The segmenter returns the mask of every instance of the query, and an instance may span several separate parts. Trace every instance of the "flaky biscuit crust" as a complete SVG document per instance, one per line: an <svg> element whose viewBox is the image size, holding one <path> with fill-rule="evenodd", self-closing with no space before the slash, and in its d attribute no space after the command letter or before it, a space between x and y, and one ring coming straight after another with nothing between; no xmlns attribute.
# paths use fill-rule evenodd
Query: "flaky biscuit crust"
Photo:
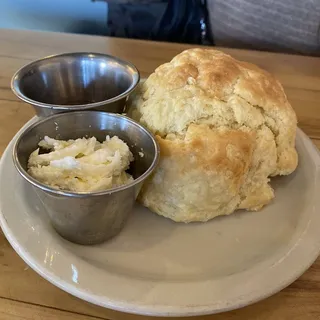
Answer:
<svg viewBox="0 0 320 320"><path fill-rule="evenodd" d="M171 62L161 65L131 96L128 102L128 111L129 115L150 129L157 137L161 150L161 160L154 174L145 184L139 197L141 202L155 212L176 221L206 221L216 216L229 214L238 209L259 210L275 196L269 184L269 176L290 174L296 168L298 159L295 147L295 139L297 124L296 116L287 99L281 84L269 73L251 64L239 61L217 50L209 49L189 49L174 57Z"/></svg>

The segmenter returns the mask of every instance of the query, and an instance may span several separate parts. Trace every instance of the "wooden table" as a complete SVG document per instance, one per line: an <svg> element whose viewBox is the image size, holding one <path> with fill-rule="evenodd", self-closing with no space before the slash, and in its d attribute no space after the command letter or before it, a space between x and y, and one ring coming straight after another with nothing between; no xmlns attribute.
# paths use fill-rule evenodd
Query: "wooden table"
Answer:
<svg viewBox="0 0 320 320"><path fill-rule="evenodd" d="M0 154L20 127L34 115L32 108L26 104L21 102L10 92L10 80L14 72L23 65L33 60L47 55L70 51L92 51L112 54L131 61L137 66L143 77L149 74L158 66L189 46L182 45L76 35L53 33L43 33L27 31L0 30ZM80 300L62 291L43 279L27 266L16 254L0 230L0 319L81 319L132 319L151 318L121 313L95 306ZM289 99L298 116L300 126L313 140L316 145L320 148L320 58L306 57L250 51L225 49L229 53L240 59L252 62L274 73L284 86ZM315 320L320 319L320 259L318 259L308 271L298 280L286 289L272 297L248 307L223 314L203 317L215 320L251 320L256 319L267 320L300 320L309 319Z"/></svg>

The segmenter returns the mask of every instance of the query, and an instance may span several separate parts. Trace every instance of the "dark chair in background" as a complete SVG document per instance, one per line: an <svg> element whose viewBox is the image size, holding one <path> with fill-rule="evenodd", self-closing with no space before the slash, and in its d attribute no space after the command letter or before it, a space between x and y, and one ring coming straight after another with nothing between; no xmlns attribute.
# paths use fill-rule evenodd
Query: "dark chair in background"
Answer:
<svg viewBox="0 0 320 320"><path fill-rule="evenodd" d="M126 0L122 1L112 0L111 1L105 0L108 4L108 16L107 35L112 36L162 41L186 43L199 44L212 44L211 35L208 29L208 20L206 0Z"/></svg>

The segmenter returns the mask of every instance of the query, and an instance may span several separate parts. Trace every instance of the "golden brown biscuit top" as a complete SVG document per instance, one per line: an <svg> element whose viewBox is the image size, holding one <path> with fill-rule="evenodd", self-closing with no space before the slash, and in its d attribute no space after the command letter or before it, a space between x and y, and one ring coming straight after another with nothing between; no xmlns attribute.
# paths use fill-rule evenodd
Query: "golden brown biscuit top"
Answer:
<svg viewBox="0 0 320 320"><path fill-rule="evenodd" d="M206 124L215 129L222 127L226 127L237 130L242 127L254 130L259 130L264 127L270 128L277 148L277 169L274 174L287 174L296 168L297 162L297 155L295 149L295 139L297 123L296 115L288 101L280 82L267 72L252 64L239 61L224 53L217 50L197 48L186 50L179 54L170 61L158 67L145 82L140 85L130 97L128 104L129 115L146 126L154 133L164 138L170 134L176 134L183 138L191 124Z"/></svg>
<svg viewBox="0 0 320 320"><path fill-rule="evenodd" d="M232 94L243 94L253 103L267 99L272 102L274 106L283 107L288 107L287 99L281 85L272 75L256 66L245 62L239 61L224 53L217 50L196 48L183 51L175 57L168 63L162 65L155 70L155 74L162 79L163 83L167 90L174 90L189 85L195 85L202 89L208 95L216 98L220 100L227 101ZM247 90L251 93L246 94Z"/></svg>

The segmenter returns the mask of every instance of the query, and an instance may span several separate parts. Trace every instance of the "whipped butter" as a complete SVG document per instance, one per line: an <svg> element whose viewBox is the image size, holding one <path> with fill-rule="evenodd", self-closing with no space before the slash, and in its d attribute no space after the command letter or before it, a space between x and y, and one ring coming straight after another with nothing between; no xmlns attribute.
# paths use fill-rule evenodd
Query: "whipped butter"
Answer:
<svg viewBox="0 0 320 320"><path fill-rule="evenodd" d="M90 192L101 191L123 185L133 181L133 177L129 174L126 171L133 160L133 156L127 144L116 136L111 137L107 136L104 142L99 142L95 137L89 138L81 138L74 140L57 140L46 136L38 143L39 148L32 152L28 161L28 173L40 182L56 189L75 192ZM39 154L40 147L47 152Z"/></svg>

